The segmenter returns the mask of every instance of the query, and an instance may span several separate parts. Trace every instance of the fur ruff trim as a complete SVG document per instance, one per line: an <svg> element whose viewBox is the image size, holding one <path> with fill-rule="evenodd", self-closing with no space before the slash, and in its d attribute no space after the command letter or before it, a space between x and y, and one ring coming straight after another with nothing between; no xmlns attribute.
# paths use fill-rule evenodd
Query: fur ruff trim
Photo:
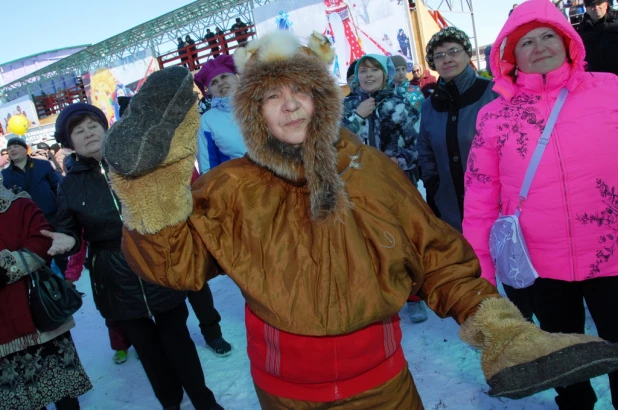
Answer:
<svg viewBox="0 0 618 410"><path fill-rule="evenodd" d="M242 67L243 72L234 99L236 119L242 131L250 159L280 177L297 183L306 181L311 200L311 212L314 220L321 221L328 219L340 220L350 206L344 184L338 173L338 155L334 144L338 141L342 106L339 88L323 60L306 47L301 47L297 39L287 33L278 32L262 37L247 46L246 54L238 57L244 59L250 54L249 63ZM314 113L308 128L308 137L299 149L280 142L272 137L261 112L262 98L268 91L288 85L313 95ZM325 48L326 44L316 37L314 46Z"/></svg>
<svg viewBox="0 0 618 410"><path fill-rule="evenodd" d="M309 38L307 47L301 46L299 39L292 34L286 31L275 31L262 36L257 39L250 42L244 47L239 48L234 55L234 63L239 74L242 73L250 62L252 63L256 60L263 62L283 61L293 57L297 52L302 52L308 55L316 56L329 65L333 63L335 56L335 51L331 46L330 41L320 33L315 30Z"/></svg>

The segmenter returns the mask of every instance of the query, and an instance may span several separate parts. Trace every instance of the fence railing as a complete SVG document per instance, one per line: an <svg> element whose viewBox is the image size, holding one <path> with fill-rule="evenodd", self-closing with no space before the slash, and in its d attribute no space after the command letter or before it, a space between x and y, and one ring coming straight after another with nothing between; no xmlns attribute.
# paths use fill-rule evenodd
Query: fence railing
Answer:
<svg viewBox="0 0 618 410"><path fill-rule="evenodd" d="M248 25L245 27L219 35L215 35L213 38L197 41L193 44L158 56L157 59L160 70L172 66L178 66L183 65L187 67L191 70L197 70L209 59L225 54L233 54L234 50L254 37L256 34L254 25Z"/></svg>
<svg viewBox="0 0 618 410"><path fill-rule="evenodd" d="M78 84L77 86L71 87L65 90L61 90L49 95L35 96L34 101L37 111L37 115L41 118L53 115L60 112L64 108L71 104L81 102L88 102L83 84Z"/></svg>

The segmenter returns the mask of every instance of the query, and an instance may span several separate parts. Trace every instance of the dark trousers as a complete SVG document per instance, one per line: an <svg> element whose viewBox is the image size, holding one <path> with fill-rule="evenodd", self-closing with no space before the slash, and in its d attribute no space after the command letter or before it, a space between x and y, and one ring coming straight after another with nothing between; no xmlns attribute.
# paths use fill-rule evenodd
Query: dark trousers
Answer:
<svg viewBox="0 0 618 410"><path fill-rule="evenodd" d="M80 406L79 402L77 398L65 398L55 403L56 410L80 410ZM41 410L47 410L46 406L40 409Z"/></svg>
<svg viewBox="0 0 618 410"><path fill-rule="evenodd" d="M534 301L533 294L530 288L518 289L512 287L507 285L503 284L504 289L507 297L521 312L525 319L531 322L533 321L532 318L534 314Z"/></svg>
<svg viewBox="0 0 618 410"><path fill-rule="evenodd" d="M540 323L541 329L554 333L584 333L585 319L584 299L597 329L599 337L613 343L618 342L618 277L607 277L575 282L569 282L547 279L537 279L531 288L534 293L534 312ZM556 402L561 410L584 410L593 409L596 401L596 395L589 381L555 389L557 393ZM609 374L610 389L614 408L618 410L618 370Z"/></svg>
<svg viewBox="0 0 618 410"><path fill-rule="evenodd" d="M204 376L196 348L190 336L186 323L188 312L185 302L172 310L155 316L154 321L150 319L140 319L124 321L119 321L125 333L139 355L140 360L157 398L164 408L179 406L183 397L183 387L196 410L209 409L215 405L216 401L214 395L206 386Z"/></svg>
<svg viewBox="0 0 618 410"><path fill-rule="evenodd" d="M205 283L203 288L199 291L195 292L188 292L188 299L199 321L199 326L204 337L207 342L211 342L223 336L219 325L221 318L214 305L213 297L207 282Z"/></svg>
<svg viewBox="0 0 618 410"><path fill-rule="evenodd" d="M55 403L56 409L57 410L79 410L80 406L79 402L77 398L65 398Z"/></svg>
<svg viewBox="0 0 618 410"><path fill-rule="evenodd" d="M105 323L108 330L111 348L116 351L123 350L127 350L131 347L131 343L128 338L124 331L121 322L107 319L106 318Z"/></svg>

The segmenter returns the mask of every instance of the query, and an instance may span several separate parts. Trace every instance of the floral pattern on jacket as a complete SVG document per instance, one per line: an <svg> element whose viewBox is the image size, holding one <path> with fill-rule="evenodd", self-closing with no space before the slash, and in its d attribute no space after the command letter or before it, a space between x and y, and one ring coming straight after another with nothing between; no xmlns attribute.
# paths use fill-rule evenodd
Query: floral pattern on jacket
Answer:
<svg viewBox="0 0 618 410"><path fill-rule="evenodd" d="M615 135L618 128L618 77L609 73L589 73L584 70L585 49L581 39L561 13L547 1L533 0L521 4L522 12L509 19L499 36L491 55L492 70L495 75L494 89L501 96L481 109L477 118L477 134L467 164L463 232L479 258L483 278L495 284L495 268L489 250L489 232L499 214L512 215L520 208L520 223L532 263L541 278L573 282L618 275L618 258L614 255L618 249L617 187L618 183L618 140ZM570 58L559 67L545 74L515 71L512 62L500 58L499 50L511 33L519 27L540 18L569 38L567 51ZM519 195L532 155L562 89L567 89L568 95L559 114L525 200L520 202Z"/></svg>
<svg viewBox="0 0 618 410"><path fill-rule="evenodd" d="M408 99L398 94L392 85L376 93L376 107L371 116L364 119L356 114L356 110L362 101L370 97L358 87L344 99L344 115L342 121L342 126L349 129L360 137L365 144L369 145L369 125L373 124L373 131L377 147L390 158L397 158L400 166L403 170L411 170L416 169L418 161L417 139L418 133L415 128L415 124L420 120L419 112Z"/></svg>
<svg viewBox="0 0 618 410"><path fill-rule="evenodd" d="M498 112L486 112L478 121L478 134L482 140L483 132L492 132L496 134L498 139L497 143L500 155L505 144L510 139L515 139L517 146L517 151L521 158L525 159L529 151L529 143L530 125L536 132L543 133L545 122L545 118L542 117L541 112L535 105L541 103L541 97L538 95L523 93L514 97L511 101L509 105L503 105ZM495 122L492 124L495 129L491 130L485 130L486 125L489 120Z"/></svg>
<svg viewBox="0 0 618 410"><path fill-rule="evenodd" d="M601 265L609 262L610 258L612 258L618 249L618 193L615 186L610 186L602 179L597 179L597 186L605 209L591 213L584 213L577 216L577 221L584 225L592 224L604 229L604 232L599 235L598 240L600 247L596 254L596 261L590 265L590 274L588 278L592 278L601 272Z"/></svg>

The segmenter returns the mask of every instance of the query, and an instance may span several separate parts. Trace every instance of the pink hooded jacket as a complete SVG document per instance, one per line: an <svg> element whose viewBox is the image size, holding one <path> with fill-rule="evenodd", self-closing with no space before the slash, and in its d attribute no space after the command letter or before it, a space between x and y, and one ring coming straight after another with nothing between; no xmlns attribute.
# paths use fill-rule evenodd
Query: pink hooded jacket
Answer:
<svg viewBox="0 0 618 410"><path fill-rule="evenodd" d="M463 232L480 259L483 277L495 285L495 271L488 246L490 228L502 210L505 214L514 214L519 203L519 194L527 167L561 88L566 87L569 93L532 183L528 198L523 204L520 220L533 264L541 277L569 281L580 281L593 278L618 275L618 76L605 73L585 73L584 68L585 49L580 37L554 5L546 0L531 0L523 3L515 10L500 33L491 53L491 65L495 78L494 90L502 96L482 108L477 117L477 134L472 144L465 178L466 190L464 210ZM500 59L506 38L518 27L533 20L545 22L570 38L568 53L572 61L545 75L523 73L513 74L514 65Z"/></svg>

